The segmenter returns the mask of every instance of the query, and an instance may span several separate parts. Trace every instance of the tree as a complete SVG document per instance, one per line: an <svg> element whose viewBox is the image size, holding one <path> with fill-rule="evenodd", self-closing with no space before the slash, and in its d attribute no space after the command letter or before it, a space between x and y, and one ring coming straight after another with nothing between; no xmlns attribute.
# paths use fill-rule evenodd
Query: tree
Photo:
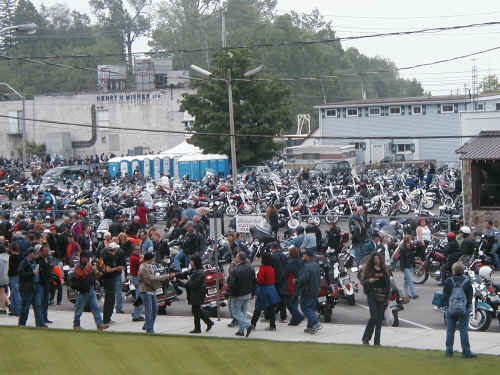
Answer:
<svg viewBox="0 0 500 375"><path fill-rule="evenodd" d="M148 10L151 4L151 0L128 0L125 6L123 0L90 0L89 3L94 10L99 21L103 24L111 31L119 31L121 34L121 41L126 49L128 60L129 73L133 73L133 56L132 47L134 42L137 38L147 34L151 28L151 22Z"/></svg>
<svg viewBox="0 0 500 375"><path fill-rule="evenodd" d="M254 134L265 135L270 137L236 137L237 161L242 164L253 163L270 158L278 147L274 142L272 137L289 127L290 99L290 90L277 81L233 81L232 87L234 108L235 130L236 134ZM196 94L184 94L180 111L187 111L196 118L191 130L200 133L229 133L228 98L226 83L222 80L196 80L193 87L197 90ZM233 78L242 78L245 72L255 67L249 51L239 50L230 53L222 52L215 53L212 57L212 65L211 70L215 77L226 79L228 69L231 69ZM230 136L209 136L201 134L194 134L191 139L191 143L200 147L205 153L217 153L230 154Z"/></svg>
<svg viewBox="0 0 500 375"><path fill-rule="evenodd" d="M483 93L487 93L500 92L500 82L498 82L498 78L495 74L490 74L484 78L480 84L480 88Z"/></svg>
<svg viewBox="0 0 500 375"><path fill-rule="evenodd" d="M6 28L14 25L13 20L16 7L17 0L2 0L0 3L0 29ZM4 50L10 46L10 39L11 39L9 34L5 35L0 35L0 50Z"/></svg>

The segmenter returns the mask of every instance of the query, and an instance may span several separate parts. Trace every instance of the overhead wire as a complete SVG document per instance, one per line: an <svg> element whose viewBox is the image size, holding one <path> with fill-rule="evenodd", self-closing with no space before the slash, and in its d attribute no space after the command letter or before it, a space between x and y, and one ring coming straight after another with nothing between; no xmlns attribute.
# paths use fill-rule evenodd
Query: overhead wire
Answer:
<svg viewBox="0 0 500 375"><path fill-rule="evenodd" d="M0 118L20 120L31 122L38 122L52 124L91 128L95 126L100 129L127 131L135 131L145 133L175 134L180 135L198 135L218 137L222 137L255 138L280 139L315 139L344 140L362 139L377 140L396 139L400 140L405 139L451 139L474 138L500 138L500 135L484 135L479 134L471 135L441 135L419 136L399 136L395 135L387 136L362 136L358 135L350 136L312 136L282 135L260 134L250 134L218 132L178 131L174 130L156 129L132 128L109 126L86 124L60 121L25 118L19 116L1 115L0 113Z"/></svg>

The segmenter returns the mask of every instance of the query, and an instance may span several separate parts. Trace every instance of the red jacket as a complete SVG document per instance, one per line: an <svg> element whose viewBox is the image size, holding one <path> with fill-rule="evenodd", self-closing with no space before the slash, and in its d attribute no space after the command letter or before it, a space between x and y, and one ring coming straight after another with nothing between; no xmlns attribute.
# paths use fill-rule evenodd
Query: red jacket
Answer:
<svg viewBox="0 0 500 375"><path fill-rule="evenodd" d="M137 276L140 265L140 260L139 256L135 255L131 255L129 260L130 266L130 274L133 276Z"/></svg>
<svg viewBox="0 0 500 375"><path fill-rule="evenodd" d="M257 283L260 285L274 285L275 283L275 272L273 267L268 265L262 265L259 269L257 276Z"/></svg>
<svg viewBox="0 0 500 375"><path fill-rule="evenodd" d="M143 226L147 225L148 221L147 217L147 213L150 212L150 209L144 206L137 206L136 213L137 211L137 215L139 218L139 223Z"/></svg>

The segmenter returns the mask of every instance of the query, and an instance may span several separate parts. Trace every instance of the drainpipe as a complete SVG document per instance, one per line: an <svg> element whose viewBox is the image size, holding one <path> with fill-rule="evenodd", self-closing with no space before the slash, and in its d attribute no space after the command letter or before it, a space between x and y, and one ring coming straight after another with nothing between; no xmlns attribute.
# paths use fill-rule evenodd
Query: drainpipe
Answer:
<svg viewBox="0 0 500 375"><path fill-rule="evenodd" d="M96 111L96 107L94 103L91 107L91 116L92 128L92 132L90 140L86 141L74 141L72 142L72 146L74 149L79 148L86 148L94 146L97 140L97 124Z"/></svg>

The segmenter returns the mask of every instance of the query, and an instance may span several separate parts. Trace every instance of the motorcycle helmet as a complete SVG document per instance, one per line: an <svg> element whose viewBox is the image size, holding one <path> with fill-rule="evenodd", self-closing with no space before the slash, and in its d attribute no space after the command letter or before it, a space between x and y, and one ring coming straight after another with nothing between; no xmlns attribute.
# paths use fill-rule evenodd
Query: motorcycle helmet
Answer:
<svg viewBox="0 0 500 375"><path fill-rule="evenodd" d="M484 266L479 269L479 273L478 271L480 277L489 281L491 280L491 276L493 272L493 269L489 266Z"/></svg>
<svg viewBox="0 0 500 375"><path fill-rule="evenodd" d="M447 235L447 237L448 241L453 240L456 238L456 234L452 232L449 232Z"/></svg>
<svg viewBox="0 0 500 375"><path fill-rule="evenodd" d="M466 226L462 226L460 229L460 233L461 232L464 234L471 234L471 230L470 227Z"/></svg>

